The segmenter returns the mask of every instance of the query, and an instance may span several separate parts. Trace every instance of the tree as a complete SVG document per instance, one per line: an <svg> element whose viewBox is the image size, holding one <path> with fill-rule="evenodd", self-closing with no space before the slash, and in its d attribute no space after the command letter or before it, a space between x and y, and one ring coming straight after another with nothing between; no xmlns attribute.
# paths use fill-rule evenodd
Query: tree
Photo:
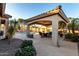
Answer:
<svg viewBox="0 0 79 59"><path fill-rule="evenodd" d="M20 25L22 24L23 20L24 19L20 18L18 20L18 29L21 29Z"/></svg>
<svg viewBox="0 0 79 59"><path fill-rule="evenodd" d="M75 34L75 27L76 23L75 25L76 20L74 19L71 21L72 25L72 33Z"/></svg>
<svg viewBox="0 0 79 59"><path fill-rule="evenodd" d="M6 36L9 41L9 45L10 43L10 41L13 36L14 35L16 31L16 27L17 23L16 19L12 19L11 21L10 19L10 26L8 28Z"/></svg>
<svg viewBox="0 0 79 59"><path fill-rule="evenodd" d="M22 23L23 21L22 17L21 19L20 17L18 20L18 23Z"/></svg>
<svg viewBox="0 0 79 59"><path fill-rule="evenodd" d="M68 25L69 34L70 33L71 27L72 27L70 22Z"/></svg>
<svg viewBox="0 0 79 59"><path fill-rule="evenodd" d="M14 20L10 20L9 22L10 26L13 26L14 24Z"/></svg>
<svg viewBox="0 0 79 59"><path fill-rule="evenodd" d="M75 34L75 30L78 30L79 28L79 21L78 23L79 18L69 18L70 22L68 25L69 33L71 29L72 31L72 33Z"/></svg>
<svg viewBox="0 0 79 59"><path fill-rule="evenodd" d="M8 22L10 22L10 26L16 26L17 24L17 23L16 19L13 19Z"/></svg>
<svg viewBox="0 0 79 59"><path fill-rule="evenodd" d="M63 28L64 29L66 25L67 24L62 21L60 21L58 25L59 25L59 29L62 29L63 32Z"/></svg>

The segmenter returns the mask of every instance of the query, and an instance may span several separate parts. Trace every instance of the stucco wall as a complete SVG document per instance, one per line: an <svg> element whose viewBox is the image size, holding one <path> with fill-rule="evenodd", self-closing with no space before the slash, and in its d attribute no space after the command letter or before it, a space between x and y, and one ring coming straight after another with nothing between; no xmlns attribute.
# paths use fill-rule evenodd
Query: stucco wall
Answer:
<svg viewBox="0 0 79 59"><path fill-rule="evenodd" d="M8 24L9 20L5 18L0 18L0 23L1 21L1 20L5 20L4 29L2 29L0 28L0 30L2 30L4 33L2 37L1 35L1 39L5 38L6 33L8 29ZM1 27L1 24L0 26Z"/></svg>

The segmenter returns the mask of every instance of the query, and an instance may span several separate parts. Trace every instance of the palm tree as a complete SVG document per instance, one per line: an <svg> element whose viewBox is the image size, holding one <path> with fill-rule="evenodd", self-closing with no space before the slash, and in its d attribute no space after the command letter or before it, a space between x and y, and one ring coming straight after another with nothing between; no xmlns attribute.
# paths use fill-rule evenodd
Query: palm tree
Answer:
<svg viewBox="0 0 79 59"><path fill-rule="evenodd" d="M59 25L59 29L62 29L63 32L63 28L64 29L66 25L67 24L62 21L60 21L58 25Z"/></svg>
<svg viewBox="0 0 79 59"><path fill-rule="evenodd" d="M77 19L76 24L76 30L78 30L78 36L79 34L79 19Z"/></svg>
<svg viewBox="0 0 79 59"><path fill-rule="evenodd" d="M15 19L14 24L14 26L15 28L18 23Z"/></svg>
<svg viewBox="0 0 79 59"><path fill-rule="evenodd" d="M70 18L72 19L70 23L68 25L69 33L71 29L72 31L72 33L75 34L75 30L77 29L78 31L79 24L77 20L79 19L76 18Z"/></svg>
<svg viewBox="0 0 79 59"><path fill-rule="evenodd" d="M70 22L68 25L69 34L70 33L71 27L72 27Z"/></svg>
<svg viewBox="0 0 79 59"><path fill-rule="evenodd" d="M9 22L10 26L13 26L14 24L14 20L10 20Z"/></svg>
<svg viewBox="0 0 79 59"><path fill-rule="evenodd" d="M16 28L17 23L16 19L13 19L8 22L10 22L10 26L15 26Z"/></svg>
<svg viewBox="0 0 79 59"><path fill-rule="evenodd" d="M18 20L18 29L21 29L21 26L20 25L22 24L23 20L24 19L20 18Z"/></svg>
<svg viewBox="0 0 79 59"><path fill-rule="evenodd" d="M76 23L75 25L76 20L74 18L71 23L72 23L72 33L75 34L75 29Z"/></svg>
<svg viewBox="0 0 79 59"><path fill-rule="evenodd" d="M16 31L16 27L17 23L16 19L12 19L14 20L10 20L10 26L9 27L6 35L9 40L9 45L10 43L10 39L12 38Z"/></svg>

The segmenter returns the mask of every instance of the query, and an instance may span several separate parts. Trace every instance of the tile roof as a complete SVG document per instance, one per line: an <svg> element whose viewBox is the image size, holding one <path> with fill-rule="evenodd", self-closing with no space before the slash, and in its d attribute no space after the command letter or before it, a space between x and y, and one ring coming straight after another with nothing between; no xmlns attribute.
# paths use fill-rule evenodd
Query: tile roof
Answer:
<svg viewBox="0 0 79 59"><path fill-rule="evenodd" d="M60 4L59 6L58 6L52 10L46 12L36 16L26 19L27 21L25 22L30 22L30 21L39 19L50 16L57 14L58 14L67 22L68 22L67 18L65 14L61 8Z"/></svg>
<svg viewBox="0 0 79 59"><path fill-rule="evenodd" d="M7 18L11 18L13 16L6 14L5 15L5 11L6 3L0 3L0 17Z"/></svg>

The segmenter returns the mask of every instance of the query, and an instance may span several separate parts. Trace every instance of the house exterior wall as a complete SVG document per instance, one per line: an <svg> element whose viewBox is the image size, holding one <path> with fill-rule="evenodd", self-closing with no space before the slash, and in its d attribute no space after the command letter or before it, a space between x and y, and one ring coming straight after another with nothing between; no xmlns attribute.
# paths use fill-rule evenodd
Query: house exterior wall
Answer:
<svg viewBox="0 0 79 59"><path fill-rule="evenodd" d="M5 11L6 3L0 3L1 10L0 13L1 14L0 17L0 31L3 31L3 36L0 36L0 39L4 39L6 35L7 29L8 31L9 22L9 18L13 17L7 14L5 14ZM5 23L3 24L1 24L2 19L3 20L5 20Z"/></svg>
<svg viewBox="0 0 79 59"><path fill-rule="evenodd" d="M6 18L0 18L0 31L3 31L4 35L3 33L3 36L1 36L1 39L5 38L6 33L8 29L8 21L10 21ZM5 23L3 24L1 24L1 20L5 20Z"/></svg>

